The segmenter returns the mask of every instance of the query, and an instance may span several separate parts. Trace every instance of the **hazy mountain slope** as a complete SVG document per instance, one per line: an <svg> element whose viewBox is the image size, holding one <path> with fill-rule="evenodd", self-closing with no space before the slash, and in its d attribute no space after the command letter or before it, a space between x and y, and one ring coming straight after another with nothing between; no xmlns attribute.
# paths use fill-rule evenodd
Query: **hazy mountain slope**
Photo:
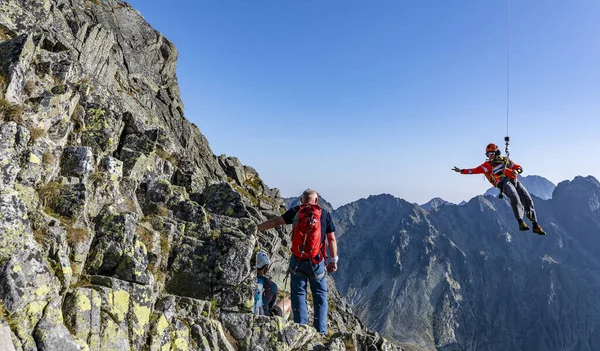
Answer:
<svg viewBox="0 0 600 351"><path fill-rule="evenodd" d="M600 261L600 213L599 209L600 187L596 178L578 178L558 185L551 200L535 199L540 221L548 233L545 237L518 231L511 209L504 200L490 197L476 197L463 206L444 206L429 214L402 200L386 196L372 197L343 206L334 212L338 228L340 251L340 270L335 276L338 287L367 325L394 339L408 341L435 350L593 350L600 344Z"/></svg>

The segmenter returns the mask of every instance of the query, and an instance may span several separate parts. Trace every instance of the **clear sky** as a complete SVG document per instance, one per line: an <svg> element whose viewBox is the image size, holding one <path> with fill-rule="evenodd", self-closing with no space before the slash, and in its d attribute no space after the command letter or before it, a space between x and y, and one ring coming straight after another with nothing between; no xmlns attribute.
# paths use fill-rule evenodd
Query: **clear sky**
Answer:
<svg viewBox="0 0 600 351"><path fill-rule="evenodd" d="M154 27L177 46L179 53L177 73L186 115L207 138L214 153L238 157L244 164L254 167L269 186L279 188L284 197L299 195L305 188L312 187L336 207L372 194L389 193L411 202L423 203L436 196L456 203L484 192L489 186L482 176L459 175L451 171L451 167L475 167L484 161L485 145L491 142L502 144L507 130L507 1L423 0L181 0L175 1L133 0L128 2ZM511 140L511 158L524 167L524 175L537 174L557 183L579 175L600 177L599 151L600 110L600 0L512 0L510 7L510 101L508 129Z"/></svg>

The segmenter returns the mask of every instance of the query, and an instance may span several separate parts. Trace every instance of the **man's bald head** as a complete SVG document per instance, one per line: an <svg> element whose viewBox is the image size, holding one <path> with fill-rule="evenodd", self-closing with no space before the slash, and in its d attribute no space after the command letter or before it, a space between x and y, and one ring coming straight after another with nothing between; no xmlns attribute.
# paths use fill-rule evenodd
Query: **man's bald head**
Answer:
<svg viewBox="0 0 600 351"><path fill-rule="evenodd" d="M302 193L301 202L303 204L317 204L318 200L318 194L315 190L311 189L307 189Z"/></svg>

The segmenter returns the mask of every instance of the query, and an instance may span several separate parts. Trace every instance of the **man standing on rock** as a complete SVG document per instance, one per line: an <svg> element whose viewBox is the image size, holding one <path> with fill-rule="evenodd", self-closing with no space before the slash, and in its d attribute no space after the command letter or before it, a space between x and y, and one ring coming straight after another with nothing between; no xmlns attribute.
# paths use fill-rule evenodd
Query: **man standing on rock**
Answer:
<svg viewBox="0 0 600 351"><path fill-rule="evenodd" d="M291 281L291 298L294 322L302 324L308 324L308 311L306 302L307 288L307 283L310 284L314 305L314 326L321 334L327 334L327 313L328 309L327 296L326 269L330 272L336 272L338 259L337 252L337 243L335 237L335 229L331 214L318 206L318 193L314 190L308 189L303 192L300 205L290 209L281 216L270 219L258 225L258 231L268 230L284 224L294 224L292 235L292 255L289 266ZM326 252L325 237L327 239L330 257L327 257Z"/></svg>

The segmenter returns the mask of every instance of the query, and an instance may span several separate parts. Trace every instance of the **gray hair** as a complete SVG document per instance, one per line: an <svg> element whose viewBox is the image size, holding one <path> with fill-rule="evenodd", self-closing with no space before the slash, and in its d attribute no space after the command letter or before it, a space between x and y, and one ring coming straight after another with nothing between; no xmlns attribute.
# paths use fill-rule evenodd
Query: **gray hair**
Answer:
<svg viewBox="0 0 600 351"><path fill-rule="evenodd" d="M310 189L307 189L302 193L301 200L302 203L309 203L314 202L316 203L318 198L318 194L315 190L308 188Z"/></svg>

